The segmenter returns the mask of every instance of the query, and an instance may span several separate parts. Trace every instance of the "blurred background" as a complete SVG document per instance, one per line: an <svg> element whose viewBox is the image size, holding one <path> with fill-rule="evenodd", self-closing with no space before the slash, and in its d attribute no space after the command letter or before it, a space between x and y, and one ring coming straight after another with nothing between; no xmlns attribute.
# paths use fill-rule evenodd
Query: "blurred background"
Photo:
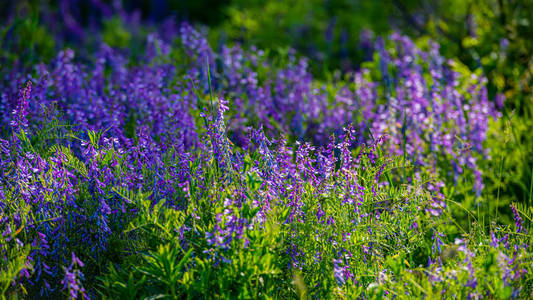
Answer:
<svg viewBox="0 0 533 300"><path fill-rule="evenodd" d="M187 21L208 26L211 47L215 49L220 43L239 43L246 47L253 46L274 49L293 48L301 54L311 58L314 75L319 76L325 74L324 70L346 72L357 69L363 61L371 59L373 41L376 36L383 36L395 31L411 36L422 44L429 39L437 40L445 57L457 58L471 69L482 68L490 80L492 92L503 91L508 98L525 95L531 100L533 33L533 0L381 0L371 1L349 0L159 0L135 0L131 1L105 0L4 1L0 5L2 53L2 63L13 63L18 60L43 61L49 60L57 48L62 48L69 44L94 42L96 35L92 34L104 29L103 40L116 46L124 46L130 43L133 35L142 33L137 27L141 24L158 25L171 19L176 22ZM64 41L67 45L54 45L58 41Z"/></svg>

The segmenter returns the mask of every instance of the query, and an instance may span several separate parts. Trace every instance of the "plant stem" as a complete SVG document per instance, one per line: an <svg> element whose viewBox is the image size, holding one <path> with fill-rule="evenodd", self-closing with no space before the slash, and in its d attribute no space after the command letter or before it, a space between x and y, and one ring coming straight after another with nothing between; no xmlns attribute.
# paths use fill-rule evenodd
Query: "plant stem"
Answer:
<svg viewBox="0 0 533 300"><path fill-rule="evenodd" d="M498 181L497 199L496 204L495 211L496 209L496 222L498 218L498 216L499 203L501 184L502 185L501 179L503 166L503 159L504 161L503 152L500 159L500 167Z"/></svg>

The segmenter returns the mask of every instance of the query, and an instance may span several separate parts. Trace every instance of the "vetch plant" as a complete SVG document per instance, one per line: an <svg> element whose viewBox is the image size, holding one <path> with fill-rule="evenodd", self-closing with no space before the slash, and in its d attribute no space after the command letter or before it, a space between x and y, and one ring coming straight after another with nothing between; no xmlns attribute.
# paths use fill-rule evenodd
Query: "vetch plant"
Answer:
<svg viewBox="0 0 533 300"><path fill-rule="evenodd" d="M349 77L317 81L308 70L308 61L292 52L278 60L260 51L225 45L213 52L204 36L187 23L174 28L179 34L174 43L156 34L149 37L137 63L129 63L124 51L104 45L87 62L77 58L73 50L63 50L50 65L38 64L30 77L8 69L5 77L12 79L1 91L1 107L14 113L2 115L3 128L0 144L0 280L2 297L137 298L182 298L186 297L251 298L337 297L342 298L514 298L531 296L531 207L513 204L514 227L496 223L487 228L478 217L449 198L454 187L469 186L468 197L481 197L483 181L477 161L491 156L485 142L489 119L500 115L488 99L484 77L440 56L436 43L423 51L399 33L377 41L375 58ZM467 229L457 222L449 203L465 209L474 222Z"/></svg>

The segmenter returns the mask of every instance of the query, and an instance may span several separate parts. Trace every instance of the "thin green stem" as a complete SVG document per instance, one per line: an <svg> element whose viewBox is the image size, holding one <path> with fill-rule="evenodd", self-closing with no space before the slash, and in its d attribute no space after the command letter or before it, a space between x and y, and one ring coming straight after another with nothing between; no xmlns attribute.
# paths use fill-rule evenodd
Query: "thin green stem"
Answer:
<svg viewBox="0 0 533 300"><path fill-rule="evenodd" d="M403 173L402 182L403 184L405 179L406 181L406 173L405 169L406 163L406 113L404 108L404 115L402 127L403 143L402 148L403 146L403 151L402 149L403 155Z"/></svg>
<svg viewBox="0 0 533 300"><path fill-rule="evenodd" d="M532 166L531 175L530 189L529 194L529 203L532 204L533 204L532 202L533 190L533 168Z"/></svg>
<svg viewBox="0 0 533 300"><path fill-rule="evenodd" d="M504 158L503 155L503 151L500 160L500 166L498 182L497 198L495 210L496 210L496 222L498 219L499 201L500 195L500 191L502 183L501 181L503 165Z"/></svg>
<svg viewBox="0 0 533 300"><path fill-rule="evenodd" d="M207 62L207 70L208 82L210 95L211 107L211 114L213 115L214 110L213 101L213 92L211 82L210 72L209 57L206 58Z"/></svg>

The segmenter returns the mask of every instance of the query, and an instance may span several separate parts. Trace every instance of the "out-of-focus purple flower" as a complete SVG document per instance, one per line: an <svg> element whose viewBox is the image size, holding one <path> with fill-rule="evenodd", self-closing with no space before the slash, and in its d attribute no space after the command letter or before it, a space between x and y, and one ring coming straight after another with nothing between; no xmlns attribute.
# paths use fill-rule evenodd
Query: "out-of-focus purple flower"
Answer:
<svg viewBox="0 0 533 300"><path fill-rule="evenodd" d="M469 287L474 290L477 286L478 285L478 281L475 274L475 270L473 266L472 261L475 256L474 252L470 251L468 248L466 243L464 239L456 239L454 243L458 246L457 250L464 253L465 254L465 258L462 264L466 264L466 268L470 274L469 278L465 286Z"/></svg>
<svg viewBox="0 0 533 300"><path fill-rule="evenodd" d="M523 231L523 221L515 207L514 204L511 203L510 207L514 215L515 224L517 228L517 232L519 233Z"/></svg>
<svg viewBox="0 0 533 300"><path fill-rule="evenodd" d="M503 37L500 41L500 48L502 52L506 52L507 49L509 45L509 43L508 39L504 38Z"/></svg>
<svg viewBox="0 0 533 300"><path fill-rule="evenodd" d="M344 285L345 281L345 278L343 268L343 264L342 259L335 259L333 260L334 270L334 277L337 281L337 282L340 286Z"/></svg>
<svg viewBox="0 0 533 300"><path fill-rule="evenodd" d="M443 234L436 230L433 230L433 238L432 236L433 241L433 245L432 247L433 253L438 252L436 253L441 253L441 247L444 243L443 242L440 238L445 236Z"/></svg>
<svg viewBox="0 0 533 300"><path fill-rule="evenodd" d="M84 278L83 273L78 269L83 267L84 265L79 258L76 257L74 253L72 253L71 265L65 269L65 276L61 283L63 284L63 290L68 290L68 299L79 299L77 298L86 299L90 299L84 288L81 283Z"/></svg>

